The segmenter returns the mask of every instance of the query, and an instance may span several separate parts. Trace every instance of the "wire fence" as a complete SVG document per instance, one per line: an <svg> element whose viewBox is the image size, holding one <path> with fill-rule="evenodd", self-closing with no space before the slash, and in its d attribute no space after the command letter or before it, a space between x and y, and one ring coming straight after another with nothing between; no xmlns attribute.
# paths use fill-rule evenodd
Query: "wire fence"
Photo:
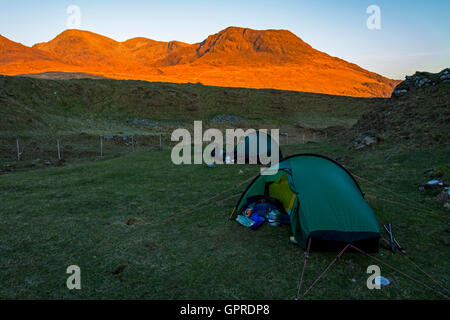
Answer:
<svg viewBox="0 0 450 320"><path fill-rule="evenodd" d="M12 168L22 168L40 166L57 166L67 161L88 160L115 157L135 152L145 152L162 150L169 147L172 147L179 142L171 141L171 135L168 133L158 133L150 135L122 135L106 136L91 135L53 136L20 137L16 138L0 138L0 172L5 171L11 171ZM314 133L300 133L290 134L286 132L281 132L279 139L280 146L292 144L297 144L323 141L327 136Z"/></svg>
<svg viewBox="0 0 450 320"><path fill-rule="evenodd" d="M303 144L308 143L321 142L326 141L328 137L326 132L305 132L301 133L297 132L293 134L291 134L287 132L280 132L280 135L279 140L280 146L292 144Z"/></svg>
<svg viewBox="0 0 450 320"><path fill-rule="evenodd" d="M171 144L170 136L166 134L154 134L156 135L134 136L107 136L87 135L47 137L49 136L10 138L0 138L0 163L3 167L14 164L15 165L32 166L40 164L52 165L69 160L115 157L133 152L162 150L166 146Z"/></svg>

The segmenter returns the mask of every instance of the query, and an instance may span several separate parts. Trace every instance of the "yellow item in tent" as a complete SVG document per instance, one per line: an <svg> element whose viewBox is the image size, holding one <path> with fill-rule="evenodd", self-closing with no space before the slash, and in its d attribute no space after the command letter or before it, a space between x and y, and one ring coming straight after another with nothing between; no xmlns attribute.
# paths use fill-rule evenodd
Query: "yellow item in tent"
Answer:
<svg viewBox="0 0 450 320"><path fill-rule="evenodd" d="M292 192L289 186L288 178L284 173L278 180L274 182L269 185L269 196L278 199L283 205L287 213L293 206L296 195Z"/></svg>
<svg viewBox="0 0 450 320"><path fill-rule="evenodd" d="M237 208L238 207L234 207L234 208L230 216L230 220L232 218Z"/></svg>

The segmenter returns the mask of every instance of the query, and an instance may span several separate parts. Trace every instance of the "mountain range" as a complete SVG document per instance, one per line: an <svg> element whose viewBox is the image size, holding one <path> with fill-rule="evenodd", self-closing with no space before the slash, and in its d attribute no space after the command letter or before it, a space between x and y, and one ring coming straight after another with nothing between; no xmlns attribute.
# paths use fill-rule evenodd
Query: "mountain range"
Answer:
<svg viewBox="0 0 450 320"><path fill-rule="evenodd" d="M89 74L111 78L183 83L201 83L205 85L256 88L267 88L364 97L389 97L399 81L390 79L364 69L357 65L329 55L315 49L288 30L254 30L246 28L230 27L208 37L200 43L190 44L177 41L163 42L140 37L121 42L91 32L72 29L64 31L49 42L39 43L29 47L0 36L0 74L9 75L27 75L47 77L58 72L72 74Z"/></svg>

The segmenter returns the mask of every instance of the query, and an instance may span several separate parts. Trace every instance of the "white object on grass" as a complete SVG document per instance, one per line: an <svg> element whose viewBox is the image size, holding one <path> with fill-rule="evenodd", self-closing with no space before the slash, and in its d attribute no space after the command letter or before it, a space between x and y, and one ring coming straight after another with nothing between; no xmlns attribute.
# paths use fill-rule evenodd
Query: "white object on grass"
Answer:
<svg viewBox="0 0 450 320"><path fill-rule="evenodd" d="M382 276L379 276L375 277L375 283L376 285L385 286L389 285L390 283L389 279L386 278Z"/></svg>

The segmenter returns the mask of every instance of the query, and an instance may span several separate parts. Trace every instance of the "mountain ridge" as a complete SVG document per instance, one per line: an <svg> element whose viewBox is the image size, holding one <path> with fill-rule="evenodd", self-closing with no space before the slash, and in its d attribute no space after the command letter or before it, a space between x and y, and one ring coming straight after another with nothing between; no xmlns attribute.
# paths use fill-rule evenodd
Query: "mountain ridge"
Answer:
<svg viewBox="0 0 450 320"><path fill-rule="evenodd" d="M0 54L8 53L8 59L0 59L0 73L10 75L47 72L51 71L88 73L113 78L183 83L190 82L199 82L208 85L256 88L268 88L365 97L389 97L398 82L366 70L357 65L314 49L300 38L288 30L258 30L236 27L229 27L207 37L201 42L192 44L176 41L163 42L142 37L137 37L123 41L117 41L102 35L89 31L70 29L64 31L48 42L43 42L27 47L2 37L0 39ZM25 62L22 67L20 61Z"/></svg>

